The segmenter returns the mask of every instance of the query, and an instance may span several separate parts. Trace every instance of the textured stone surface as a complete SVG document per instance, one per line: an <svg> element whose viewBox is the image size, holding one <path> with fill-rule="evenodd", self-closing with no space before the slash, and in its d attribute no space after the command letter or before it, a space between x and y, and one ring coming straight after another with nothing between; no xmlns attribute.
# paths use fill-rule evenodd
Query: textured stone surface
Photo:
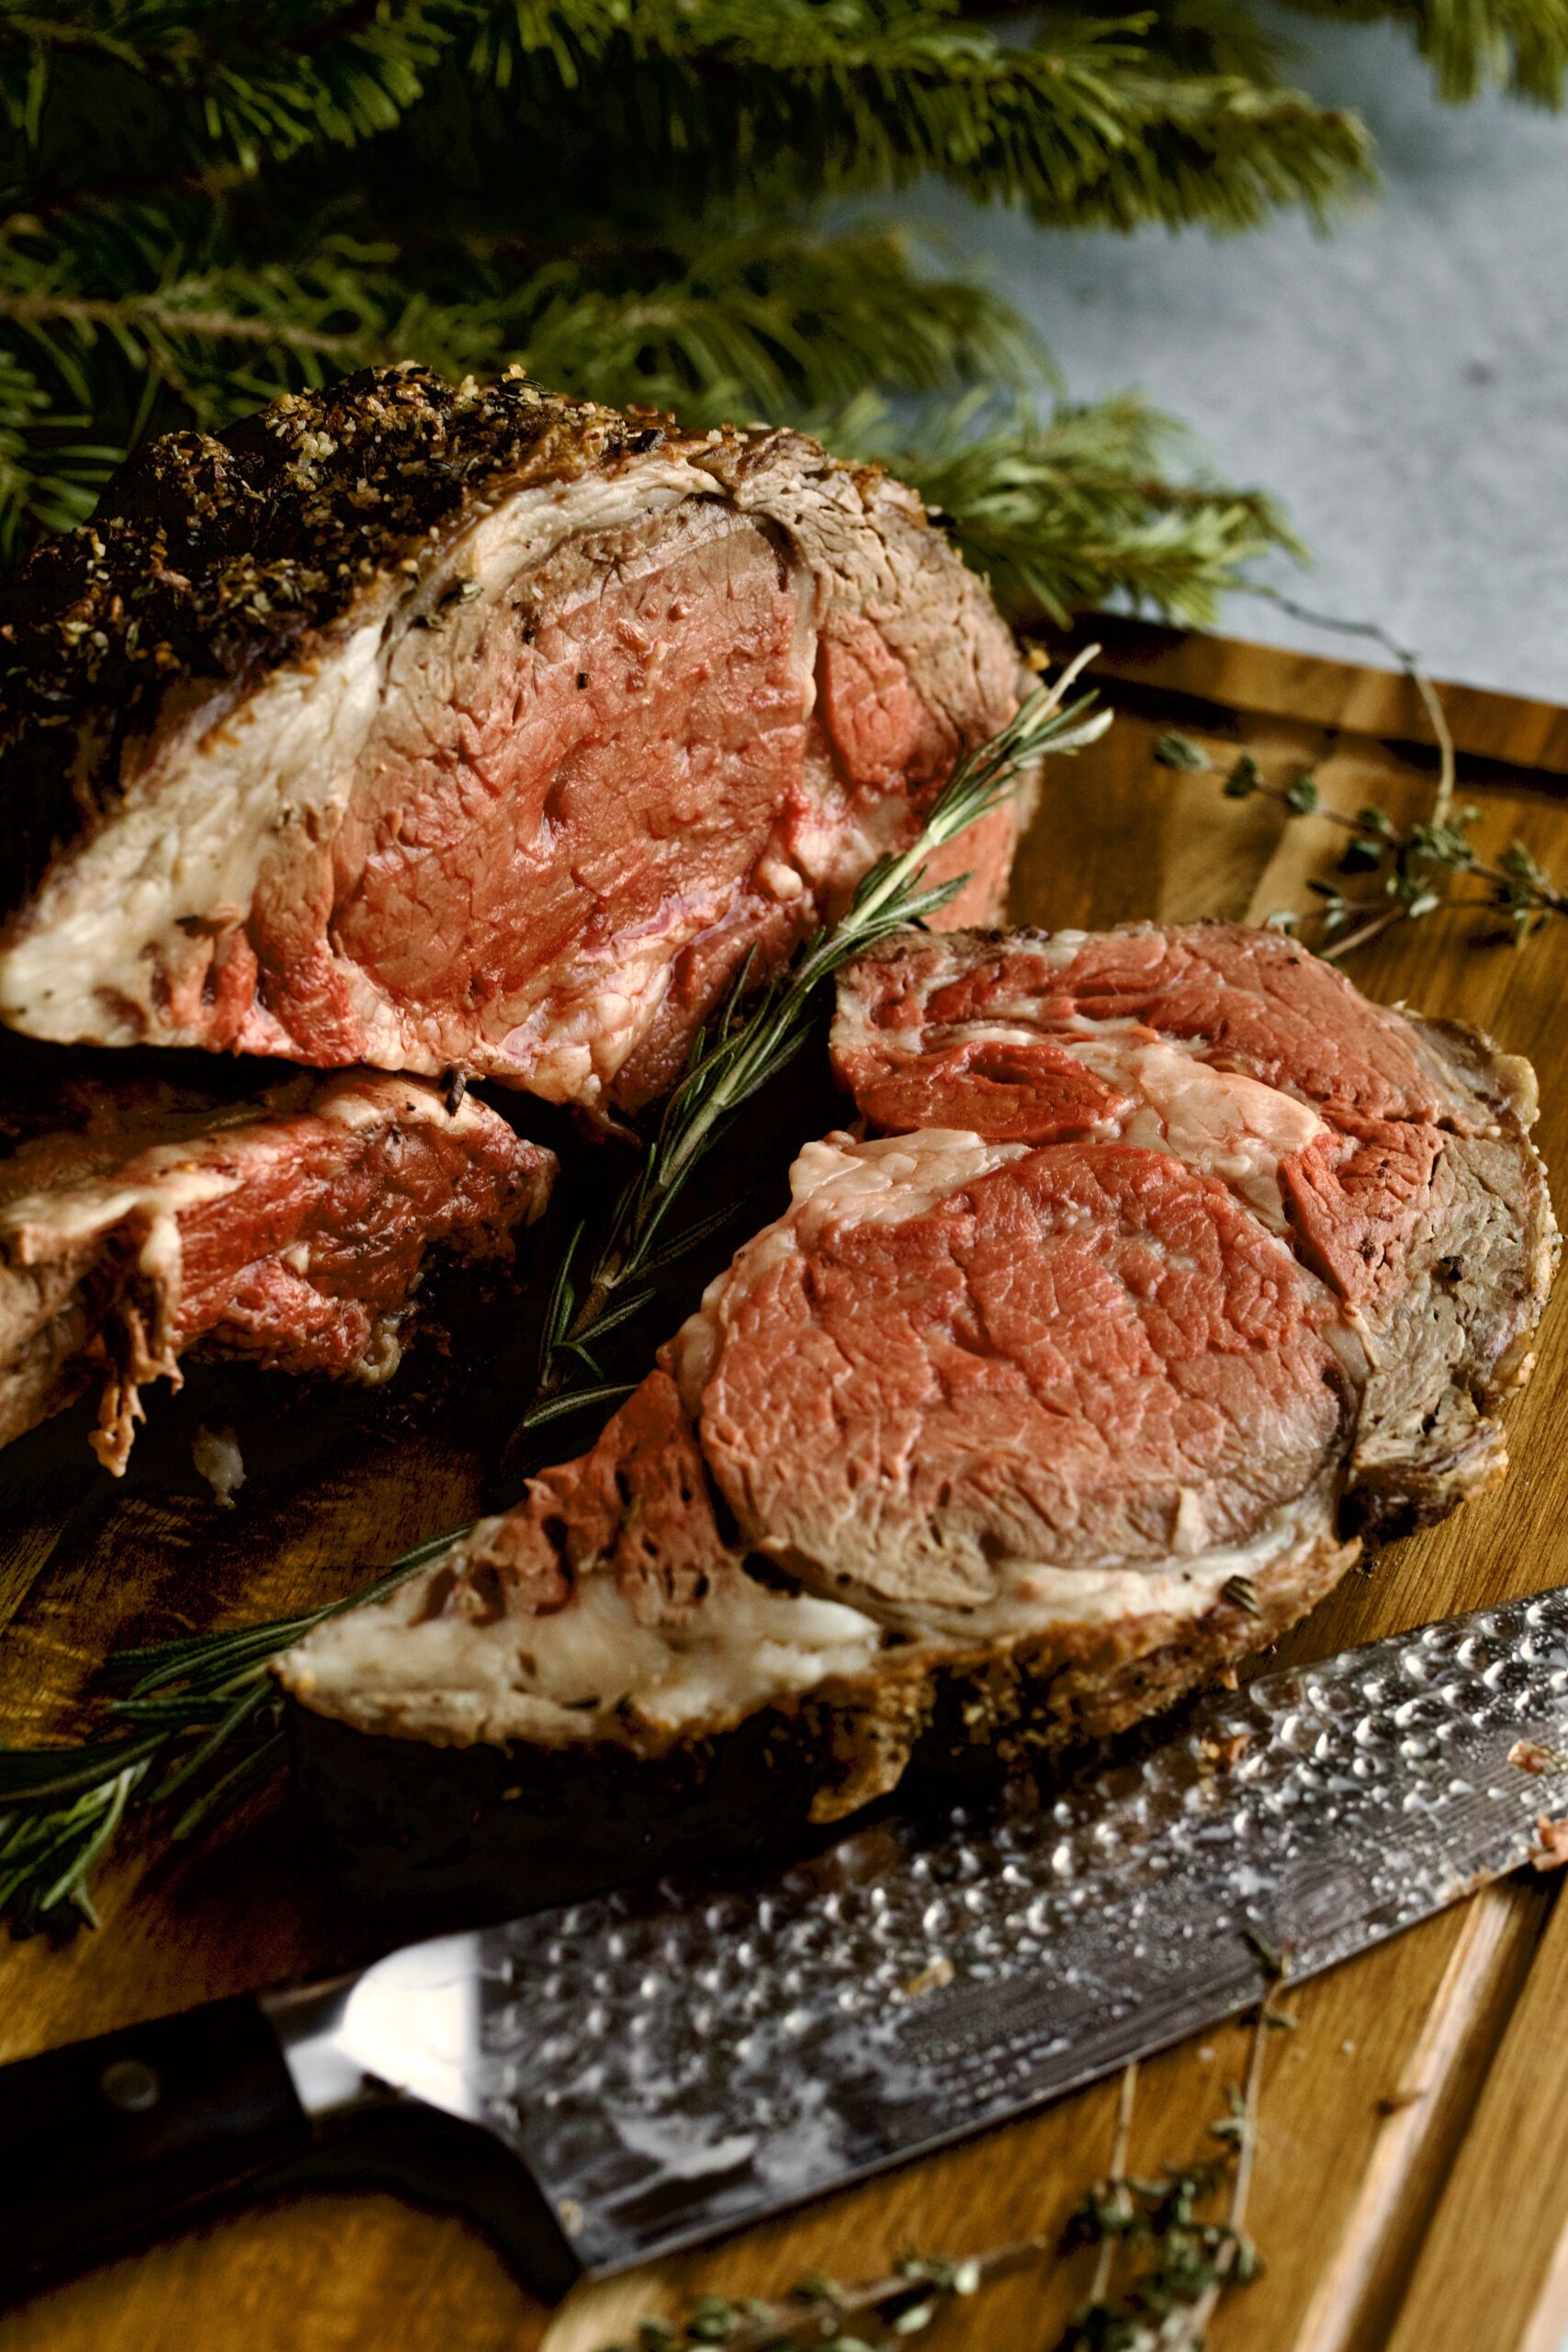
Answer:
<svg viewBox="0 0 1568 2352"><path fill-rule="evenodd" d="M1568 695L1568 553L1562 486L1568 474L1568 120L1492 96L1467 109L1440 106L1427 70L1400 34L1383 28L1325 27L1284 19L1302 53L1294 76L1325 99L1358 106L1374 130L1386 184L1384 197L1346 217L1326 241L1295 219L1246 238L1038 234L1021 218L954 211L943 217L1043 330L1077 398L1134 384L1194 427L1216 469L1280 494L1316 559L1311 572L1278 566L1279 583L1318 610L1382 621L1438 675L1558 700ZM1224 621L1233 633L1376 659L1353 644L1342 648L1256 599L1233 599Z"/></svg>

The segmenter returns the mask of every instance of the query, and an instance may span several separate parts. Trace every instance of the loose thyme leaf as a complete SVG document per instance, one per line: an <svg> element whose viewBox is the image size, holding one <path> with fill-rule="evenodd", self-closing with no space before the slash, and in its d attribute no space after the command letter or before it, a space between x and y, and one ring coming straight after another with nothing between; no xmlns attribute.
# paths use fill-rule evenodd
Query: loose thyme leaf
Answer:
<svg viewBox="0 0 1568 2352"><path fill-rule="evenodd" d="M1153 746L1152 756L1158 764L1176 771L1200 773L1208 769L1212 763L1208 754L1201 746L1182 732L1173 730L1161 735Z"/></svg>

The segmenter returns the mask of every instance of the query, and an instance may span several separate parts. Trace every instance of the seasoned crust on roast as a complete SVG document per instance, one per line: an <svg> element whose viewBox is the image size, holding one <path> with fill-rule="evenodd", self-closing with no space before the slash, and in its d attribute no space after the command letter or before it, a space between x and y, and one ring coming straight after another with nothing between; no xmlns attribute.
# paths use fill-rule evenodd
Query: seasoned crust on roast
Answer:
<svg viewBox="0 0 1568 2352"><path fill-rule="evenodd" d="M8 590L0 637L0 746L8 772L0 808L0 860L7 893L26 894L57 843L83 828L117 790L113 749L179 674L240 690L367 605L399 597L432 551L485 496L536 480L565 480L664 442L669 421L638 418L541 391L516 375L491 385L454 387L433 371L413 366L361 371L321 390L284 396L220 435L168 433L136 449L111 481L91 522L42 541Z"/></svg>
<svg viewBox="0 0 1568 2352"><path fill-rule="evenodd" d="M885 1654L877 1671L840 1677L679 1738L591 1741L562 1748L480 1742L434 1750L421 1738L358 1726L317 1706L296 1678L288 1727L301 1798L338 1845L356 1883L504 1910L549 1905L643 1871L788 1838L813 1824L835 1824L893 1788L909 1770L946 1773L987 1756L1014 1768L1037 1763L1120 1731L1179 1701L1233 1661L1240 1648L1273 1643L1334 1587L1359 1550L1325 1533L1304 1552L1292 1577L1270 1584L1255 1616L1224 1598L1197 1619L1129 1621L1094 1633L1067 1631L1007 1650L935 1657L915 1646Z"/></svg>

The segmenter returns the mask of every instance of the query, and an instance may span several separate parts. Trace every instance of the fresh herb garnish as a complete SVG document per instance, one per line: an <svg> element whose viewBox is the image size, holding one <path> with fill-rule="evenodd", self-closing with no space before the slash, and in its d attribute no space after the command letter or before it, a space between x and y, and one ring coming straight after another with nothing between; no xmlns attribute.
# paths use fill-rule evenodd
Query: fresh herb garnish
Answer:
<svg viewBox="0 0 1568 2352"><path fill-rule="evenodd" d="M808 2277L779 2301L733 2300L711 2291L694 2300L679 2319L643 2316L629 2337L600 2347L600 2352L692 2352L719 2345L733 2352L895 2352L899 2340L922 2334L954 2302L1054 2253L1064 2258L1092 2245L1098 2253L1087 2299L1075 2312L1053 2352L1201 2352L1223 2295L1259 2276L1261 2264L1244 2226L1257 2148L1257 2124L1269 2028L1287 2020L1269 1996L1256 2014L1244 2087L1228 2086L1228 2111L1210 2128L1224 2151L1214 2159L1180 2166L1167 2165L1154 2179L1129 2173L1128 2154L1138 2068L1134 2061L1122 2071L1111 2170L1076 2205L1057 2240L1032 2237L962 2259L909 2255L877 2280L850 2286L822 2276ZM1224 2218L1203 2211L1229 2181ZM1117 2290L1115 2273L1136 2263Z"/></svg>
<svg viewBox="0 0 1568 2352"><path fill-rule="evenodd" d="M90 1893L93 1872L118 1836L129 1808L173 1815L164 1833L171 1844L184 1842L220 1819L273 1776L285 1760L281 1694L269 1673L273 1660L317 1625L352 1607L381 1598L456 1540L449 1532L415 1547L359 1591L321 1607L259 1624L114 1653L107 1664L110 1678L130 1686L105 1709L124 1736L72 1747L0 1749L0 1915L17 1935L98 1921Z"/></svg>
<svg viewBox="0 0 1568 2352"><path fill-rule="evenodd" d="M1154 744L1152 755L1157 763L1178 772L1202 773L1212 765L1210 756L1202 747L1184 733L1173 729L1159 737Z"/></svg>
<svg viewBox="0 0 1568 2352"><path fill-rule="evenodd" d="M1111 723L1110 713L1091 711L1092 693L1064 707L1067 695L1098 646L1076 657L1051 686L1038 688L999 734L959 762L909 849L882 857L863 878L840 921L807 941L784 974L747 1001L750 966L744 966L717 1020L694 1039L685 1075L669 1098L640 1161L615 1203L606 1233L586 1267L579 1268L586 1229L580 1226L567 1246L544 1322L536 1392L519 1426L530 1430L586 1406L616 1403L636 1385L607 1382L595 1350L653 1300L650 1276L695 1247L724 1221L724 1210L665 1240L668 1222L697 1167L748 1102L793 1059L808 1039L823 986L843 964L950 903L967 876L927 887L923 877L930 856L1001 803L1022 768L1043 755L1073 752L1098 740Z"/></svg>
<svg viewBox="0 0 1568 2352"><path fill-rule="evenodd" d="M1483 813L1474 804L1457 805L1456 751L1440 698L1415 655L1380 626L1320 615L1269 588L1248 589L1313 627L1374 640L1396 660L1421 699L1437 746L1438 774L1427 818L1404 827L1380 804L1368 803L1351 816L1324 804L1312 769L1299 769L1284 782L1267 776L1254 753L1242 752L1224 775L1222 788L1226 798L1267 797L1294 817L1315 816L1350 836L1339 862L1340 876L1364 877L1364 887L1347 891L1337 881L1308 884L1322 904L1313 911L1280 910L1268 917L1268 927L1295 933L1315 922L1318 953L1337 961L1400 923L1451 910L1486 908L1504 916L1516 944L1539 929L1550 916L1568 914L1568 892L1560 888L1522 842L1516 841L1495 861L1481 857L1470 838ZM1167 735L1154 744L1151 755L1159 765L1189 767L1190 761L1170 759L1168 746L1186 740ZM1470 876L1483 887L1472 895L1452 896L1449 887L1455 876Z"/></svg>
<svg viewBox="0 0 1568 2352"><path fill-rule="evenodd" d="M691 2352L722 2344L731 2352L890 2352L894 2345L923 2333L956 2301L971 2297L983 2286L1040 2259L1049 2249L1045 2239L1031 2239L958 2262L943 2256L908 2256L895 2264L889 2275L875 2280L847 2285L822 2274L808 2275L779 2300L732 2300L711 2292L696 2299L678 2322L649 2315L637 2322L633 2341L605 2346L601 2352Z"/></svg>
<svg viewBox="0 0 1568 2352"><path fill-rule="evenodd" d="M1272 1988L1256 2012L1244 2087L1227 2086L1228 2112L1209 2128L1225 2150L1219 2159L1183 2166L1165 2165L1156 2179L1126 2172L1135 2067L1123 2075L1112 2174L1090 2190L1070 2218L1061 2242L1063 2252L1091 2244L1100 2249L1089 2296L1075 2313L1054 2352L1201 2352L1223 2295L1258 2277L1262 2265L1244 2227L1258 2145L1258 2116L1269 2030L1288 2016L1274 2007ZM1115 2294L1111 2287L1117 2260L1147 2256ZM1202 2211L1229 2176L1230 2188L1223 2220Z"/></svg>
<svg viewBox="0 0 1568 2352"><path fill-rule="evenodd" d="M925 861L1000 802L1022 768L1045 752L1069 753L1097 740L1111 722L1089 693L1067 706L1068 694L1097 647L1080 653L1050 686L1037 689L1000 733L960 762L908 850L881 858L865 876L839 922L805 944L784 974L747 1002L743 970L717 1020L694 1041L687 1069L612 1210L606 1233L580 1274L587 1227L579 1226L563 1258L546 1317L537 1387L522 1426L533 1430L568 1412L620 1400L629 1385L604 1380L593 1350L652 1303L651 1276L697 1246L723 1219L707 1217L669 1235L669 1219L690 1181L741 1109L807 1042L823 985L846 960L947 904L964 879L926 887ZM82 1920L96 1926L90 1880L130 1810L169 1816L168 1840L184 1842L268 1781L284 1762L283 1701L269 1670L275 1659L323 1620L382 1597L468 1531L457 1529L414 1548L362 1589L316 1610L241 1629L116 1654L107 1671L130 1687L106 1710L125 1736L85 1746L0 1751L0 1914L19 1934Z"/></svg>

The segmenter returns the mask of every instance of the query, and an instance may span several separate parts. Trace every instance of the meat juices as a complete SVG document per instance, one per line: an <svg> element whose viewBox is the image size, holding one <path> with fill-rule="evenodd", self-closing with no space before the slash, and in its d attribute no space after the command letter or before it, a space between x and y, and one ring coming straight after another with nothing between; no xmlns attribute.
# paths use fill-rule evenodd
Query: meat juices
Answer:
<svg viewBox="0 0 1568 2352"><path fill-rule="evenodd" d="M470 1095L452 1109L437 1090L418 1080L356 1074L321 1080L301 1075L245 1097L127 1074L121 1080L78 1075L53 1091L59 1122L26 1138L0 1169L0 1443L7 1442L96 1385L102 1400L92 1446L111 1471L123 1472L141 1408L138 1387L159 1376L181 1385L180 1358L193 1350L293 1372L378 1382L396 1369L414 1295L432 1253L469 1261L511 1256L515 1231L542 1214L555 1173L554 1154L516 1136L503 1118Z"/></svg>
<svg viewBox="0 0 1568 2352"><path fill-rule="evenodd" d="M1529 1341L1551 1281L1555 1228L1529 1125L1533 1076L1473 1034L1382 1010L1289 940L1226 926L1138 926L1110 933L907 933L841 975L834 1061L876 1136L832 1136L799 1155L786 1216L744 1246L589 1454L555 1471L378 1607L333 1620L288 1657L282 1679L308 1710L402 1742L632 1758L703 1781L722 1774L727 1744L761 1721L782 1804L829 1820L895 1784L913 1755L983 1745L1026 1753L1119 1728L1279 1634L1326 1590L1373 1536L1438 1515L1502 1474L1506 1455L1491 1407L1529 1374Z"/></svg>
<svg viewBox="0 0 1568 2352"><path fill-rule="evenodd" d="M451 1064L607 1116L659 1095L749 950L776 966L886 850L905 845L961 752L990 737L1015 709L1025 673L989 597L902 485L784 432L718 430L704 436L543 393L519 378L457 388L410 366L281 399L222 435L169 435L131 458L91 524L40 547L17 585L0 640L0 740L6 763L0 865L23 892L0 936L0 1020L51 1041L167 1044L434 1074ZM950 920L995 919L1019 819L1001 808L937 863L975 876Z"/></svg>

